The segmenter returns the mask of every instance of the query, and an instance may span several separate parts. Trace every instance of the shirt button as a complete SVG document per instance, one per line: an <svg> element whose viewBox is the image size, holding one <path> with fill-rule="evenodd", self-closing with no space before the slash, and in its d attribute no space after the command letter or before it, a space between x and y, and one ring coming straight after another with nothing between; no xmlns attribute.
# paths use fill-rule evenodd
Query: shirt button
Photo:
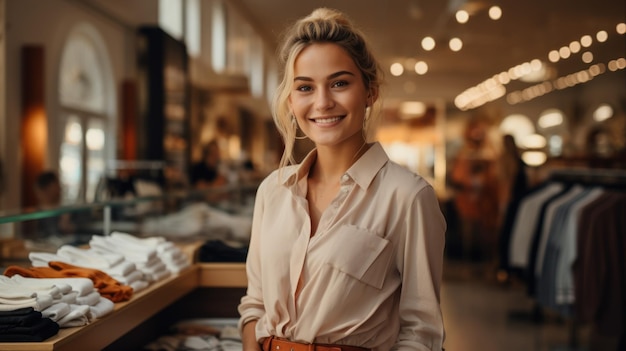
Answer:
<svg viewBox="0 0 626 351"><path fill-rule="evenodd" d="M345 174L341 177L341 181L343 182L347 182L349 180L349 176L346 174Z"/></svg>

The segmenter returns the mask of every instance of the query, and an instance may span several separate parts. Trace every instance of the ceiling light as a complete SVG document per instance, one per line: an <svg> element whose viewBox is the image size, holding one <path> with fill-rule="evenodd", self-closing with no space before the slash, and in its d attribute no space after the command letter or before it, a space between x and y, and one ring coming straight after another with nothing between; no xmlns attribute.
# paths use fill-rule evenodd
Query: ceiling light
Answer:
<svg viewBox="0 0 626 351"><path fill-rule="evenodd" d="M466 24L469 19L469 14L467 11L463 10L458 10L460 11L457 11L455 16L458 23L464 24L465 22Z"/></svg>
<svg viewBox="0 0 626 351"><path fill-rule="evenodd" d="M399 63L393 63L390 68L390 70L391 74L395 76L399 76L403 74L404 70L403 65Z"/></svg>
<svg viewBox="0 0 626 351"><path fill-rule="evenodd" d="M586 63L591 63L593 60L593 54L590 52L588 51L582 54L582 61Z"/></svg>
<svg viewBox="0 0 626 351"><path fill-rule="evenodd" d="M522 153L522 158L525 163L530 166L536 167L541 165L545 163L547 159L547 155L543 152L539 151L526 151Z"/></svg>
<svg viewBox="0 0 626 351"><path fill-rule="evenodd" d="M424 50L429 51L433 50L435 47L435 41L432 37L426 36L428 37L424 37L421 42L421 45Z"/></svg>
<svg viewBox="0 0 626 351"><path fill-rule="evenodd" d="M560 60L560 56L558 51L557 50L553 50L549 52L548 57L549 61L555 63L559 61Z"/></svg>
<svg viewBox="0 0 626 351"><path fill-rule="evenodd" d="M538 124L541 128L545 129L557 126L563 124L563 113L556 109L550 109L543 112L538 120Z"/></svg>
<svg viewBox="0 0 626 351"><path fill-rule="evenodd" d="M616 25L616 32L619 34L626 34L626 23L620 23Z"/></svg>
<svg viewBox="0 0 626 351"><path fill-rule="evenodd" d="M554 75L554 70L544 64L540 63L538 67L533 66L532 70L530 72L526 73L519 77L519 81L520 80L524 82L531 83L541 82L549 79Z"/></svg>
<svg viewBox="0 0 626 351"><path fill-rule="evenodd" d="M500 7L498 6L492 6L489 10L489 17L493 20L498 20L500 19L502 15L502 11Z"/></svg>
<svg viewBox="0 0 626 351"><path fill-rule="evenodd" d="M428 72L428 66L426 62L423 61L419 61L415 64L414 68L416 73L420 75L424 75L425 74Z"/></svg>
<svg viewBox="0 0 626 351"><path fill-rule="evenodd" d="M535 133L526 136L522 141L523 148L524 147L530 149L540 149L544 148L547 144L547 141L545 137L539 134Z"/></svg>
<svg viewBox="0 0 626 351"><path fill-rule="evenodd" d="M593 113L593 119L598 122L601 122L606 120L612 117L614 113L613 109L610 105L606 104L601 104Z"/></svg>
<svg viewBox="0 0 626 351"><path fill-rule="evenodd" d="M451 50L457 52L461 50L463 45L463 42L458 38L451 38L449 42L449 46Z"/></svg>
<svg viewBox="0 0 626 351"><path fill-rule="evenodd" d="M576 41L574 41L569 44L569 48L572 53L577 53L580 51L581 47L581 46L580 42Z"/></svg>
<svg viewBox="0 0 626 351"><path fill-rule="evenodd" d="M598 32L597 31L596 38L598 42L605 42L608 38L608 34L606 31L602 30Z"/></svg>
<svg viewBox="0 0 626 351"><path fill-rule="evenodd" d="M585 35L581 38L580 42L583 47L587 47L591 46L591 45L593 41L592 37L589 35Z"/></svg>
<svg viewBox="0 0 626 351"><path fill-rule="evenodd" d="M570 57L571 53L570 48L566 46L564 46L559 49L559 54L562 59L566 59Z"/></svg>

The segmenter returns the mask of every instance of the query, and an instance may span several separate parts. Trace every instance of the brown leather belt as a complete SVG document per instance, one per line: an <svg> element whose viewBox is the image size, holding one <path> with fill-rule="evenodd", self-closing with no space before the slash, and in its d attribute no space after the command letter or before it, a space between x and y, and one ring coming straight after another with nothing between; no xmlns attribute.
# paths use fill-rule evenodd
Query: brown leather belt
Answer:
<svg viewBox="0 0 626 351"><path fill-rule="evenodd" d="M263 351L370 351L370 349L354 346L330 344L308 344L289 341L281 338L277 338L272 336L265 339L263 343Z"/></svg>

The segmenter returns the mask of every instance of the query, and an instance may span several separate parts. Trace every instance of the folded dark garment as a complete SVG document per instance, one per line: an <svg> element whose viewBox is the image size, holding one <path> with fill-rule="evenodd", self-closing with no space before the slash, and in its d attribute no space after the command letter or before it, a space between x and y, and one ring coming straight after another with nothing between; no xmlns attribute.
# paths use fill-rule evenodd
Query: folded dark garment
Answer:
<svg viewBox="0 0 626 351"><path fill-rule="evenodd" d="M53 321L49 318L42 318L29 327L24 327L22 326L0 331L0 342L41 342L57 334L59 330L59 324Z"/></svg>
<svg viewBox="0 0 626 351"><path fill-rule="evenodd" d="M24 315L28 314L33 311L34 311L34 307L25 307L17 309L13 310L5 311L0 311L0 317L5 316L9 316Z"/></svg>
<svg viewBox="0 0 626 351"><path fill-rule="evenodd" d="M17 326L30 326L35 322L42 318L42 313L38 311L31 310L31 312L26 314L5 316L6 315L0 315L0 331L11 328Z"/></svg>
<svg viewBox="0 0 626 351"><path fill-rule="evenodd" d="M233 247L220 240L209 240L202 245L199 250L198 256L199 262L245 262L247 257L248 247Z"/></svg>

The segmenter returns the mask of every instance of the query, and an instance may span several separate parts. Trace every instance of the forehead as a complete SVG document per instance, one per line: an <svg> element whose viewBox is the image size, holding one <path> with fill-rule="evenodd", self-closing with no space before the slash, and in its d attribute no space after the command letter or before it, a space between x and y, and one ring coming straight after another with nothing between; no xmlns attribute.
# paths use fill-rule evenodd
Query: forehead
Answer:
<svg viewBox="0 0 626 351"><path fill-rule="evenodd" d="M318 75L322 76L340 71L347 71L357 75L359 70L353 59L343 47L333 43L314 43L304 48L298 55L294 63L294 72L295 76L307 76L312 77Z"/></svg>

